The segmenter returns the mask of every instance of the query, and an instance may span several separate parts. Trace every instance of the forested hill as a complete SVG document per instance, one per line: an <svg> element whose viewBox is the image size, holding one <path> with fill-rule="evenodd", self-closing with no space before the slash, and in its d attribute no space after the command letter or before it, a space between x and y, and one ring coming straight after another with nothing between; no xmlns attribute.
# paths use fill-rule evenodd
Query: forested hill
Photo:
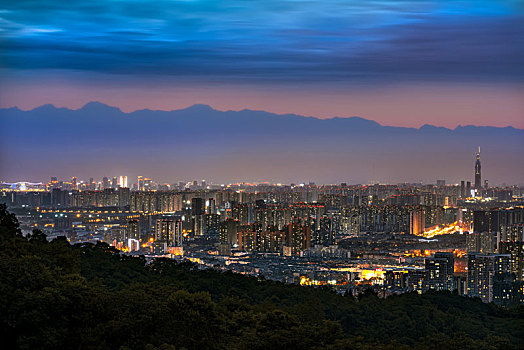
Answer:
<svg viewBox="0 0 524 350"><path fill-rule="evenodd" d="M4 349L298 349L506 349L517 349L524 344L524 308L503 309L493 305L447 293L406 294L382 300L371 294L357 299L338 295L328 290L290 285L211 270L201 271L191 264L178 264L169 260L160 259L147 265L144 259L122 256L105 244L71 246L64 238L48 242L39 231L24 239L19 232L16 218L0 206L0 335Z"/></svg>

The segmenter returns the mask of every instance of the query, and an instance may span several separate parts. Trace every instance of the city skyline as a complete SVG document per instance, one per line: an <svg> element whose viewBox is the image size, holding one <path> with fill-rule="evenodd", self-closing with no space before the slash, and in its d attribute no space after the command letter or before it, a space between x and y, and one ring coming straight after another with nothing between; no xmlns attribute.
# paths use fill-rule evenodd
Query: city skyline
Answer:
<svg viewBox="0 0 524 350"><path fill-rule="evenodd" d="M447 185L441 178L436 184L368 185L349 185L344 183L326 186L311 184L303 185L239 184L231 186L210 186L206 180L183 182L170 186L157 184L150 178L138 176L138 183L130 186L126 176L104 177L99 184L92 179L86 184L76 178L63 182L56 178L45 184L21 184L16 188L2 182L0 199L20 215L22 232L28 235L36 228L43 230L49 239L65 235L71 244L107 244L113 247L113 252L123 255L170 258L179 262L190 261L205 269L209 267L304 286L327 286L341 294L359 296L369 290L377 292L383 298L407 292L448 291L500 305L522 304L524 271L522 264L523 214L524 187L514 186L502 188L482 183L481 158L478 149L474 168L475 182L461 181L460 185Z"/></svg>
<svg viewBox="0 0 524 350"><path fill-rule="evenodd" d="M208 189L220 189L225 187L250 187L262 185L299 187L310 186L332 186L337 185L350 186L375 185L379 184L384 185L395 185L390 183L382 183L374 182L366 184L358 184L349 182L343 182L339 184L315 183L316 182L281 183L266 181L245 181L224 183L220 184L214 183L205 179L199 180L186 180L168 183L158 183L154 180L143 175L136 175L137 183L128 182L128 175L109 175L98 179L91 177L85 181L73 175L70 183L55 176L51 177L47 185L52 188L57 186L61 187L66 184L70 185L72 190L93 190L116 189L124 188L139 191L157 190ZM474 182L463 180L458 183L447 183L445 179L437 179L434 184L436 187L449 186L460 186L461 197L466 197L470 194L474 197L482 191L489 189L489 183L487 179L482 179L480 150L480 146L475 156L474 178ZM36 182L22 181L16 182L2 182L2 185L11 185L14 190L29 190L26 186L36 186L45 185L45 181ZM417 183L404 182L396 185L413 185ZM420 185L429 185L421 182Z"/></svg>

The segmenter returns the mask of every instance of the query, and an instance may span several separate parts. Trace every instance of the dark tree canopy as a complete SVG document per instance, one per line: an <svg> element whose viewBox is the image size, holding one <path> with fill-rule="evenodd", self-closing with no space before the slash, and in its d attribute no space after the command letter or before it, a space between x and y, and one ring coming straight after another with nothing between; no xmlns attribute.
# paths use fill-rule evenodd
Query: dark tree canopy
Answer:
<svg viewBox="0 0 524 350"><path fill-rule="evenodd" d="M365 293L359 298L338 295L328 290L291 285L214 270L200 270L192 263L178 264L170 259L158 259L148 264L144 258L120 255L116 250L104 243L71 245L64 238L47 242L43 233L36 230L26 238L22 236L15 217L0 205L0 331L3 347L7 349L277 349L426 349L446 348L475 349L518 349L524 342L524 307L506 309L448 293L407 294L380 299L373 292Z"/></svg>

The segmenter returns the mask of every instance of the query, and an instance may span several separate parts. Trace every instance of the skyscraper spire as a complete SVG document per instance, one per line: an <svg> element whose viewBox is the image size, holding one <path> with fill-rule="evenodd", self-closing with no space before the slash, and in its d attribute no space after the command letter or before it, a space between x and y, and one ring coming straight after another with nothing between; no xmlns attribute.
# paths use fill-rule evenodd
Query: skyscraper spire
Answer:
<svg viewBox="0 0 524 350"><path fill-rule="evenodd" d="M481 171L480 152L480 145L478 148L478 151L476 155L475 170L475 182L474 187L476 190L480 190L482 188L481 175Z"/></svg>

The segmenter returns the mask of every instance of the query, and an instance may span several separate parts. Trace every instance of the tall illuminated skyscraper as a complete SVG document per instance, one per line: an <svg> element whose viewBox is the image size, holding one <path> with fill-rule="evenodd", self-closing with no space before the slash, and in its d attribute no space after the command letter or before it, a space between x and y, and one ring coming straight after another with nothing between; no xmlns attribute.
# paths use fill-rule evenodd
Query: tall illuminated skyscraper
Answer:
<svg viewBox="0 0 524 350"><path fill-rule="evenodd" d="M123 188L127 188L128 186L127 176L120 176L119 179L119 187Z"/></svg>
<svg viewBox="0 0 524 350"><path fill-rule="evenodd" d="M476 190L480 190L482 188L481 173L480 151L480 146L476 155L475 170L475 178L474 187Z"/></svg>
<svg viewBox="0 0 524 350"><path fill-rule="evenodd" d="M138 184L137 182L138 191L143 191L144 189L144 181L142 176L138 176Z"/></svg>

